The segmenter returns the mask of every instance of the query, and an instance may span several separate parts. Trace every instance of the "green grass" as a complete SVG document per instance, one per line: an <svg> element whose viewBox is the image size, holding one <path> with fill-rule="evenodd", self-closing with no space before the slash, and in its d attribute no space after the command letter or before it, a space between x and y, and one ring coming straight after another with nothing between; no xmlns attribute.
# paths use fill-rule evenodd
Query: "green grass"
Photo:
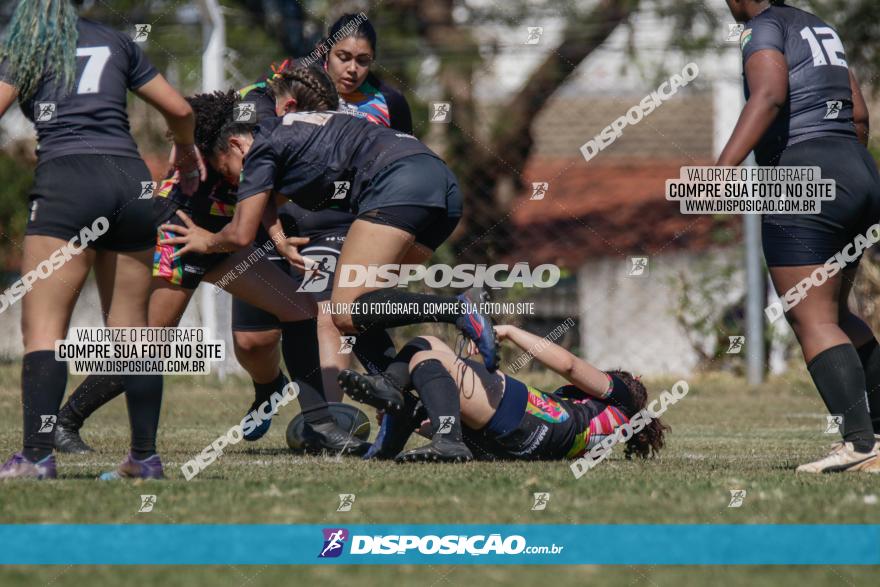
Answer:
<svg viewBox="0 0 880 587"><path fill-rule="evenodd" d="M750 390L741 380L727 375L704 376L690 380L690 393L663 416L673 429L661 458L650 461L624 461L618 453L577 481L565 463L527 463L409 466L344 459L294 456L287 451L282 433L296 409L288 405L263 441L236 445L192 481L184 481L178 467L235 423L250 400L250 384L240 379L167 378L159 445L170 479L158 483L98 483L93 479L124 456L129 431L123 401L117 400L90 420L83 436L99 450L93 456L60 455L58 482L21 482L0 484L0 523L705 523L880 523L878 477L869 475L803 476L793 474L796 464L820 455L834 437L823 434L823 408L810 382L799 373ZM191 585L271 584L296 575L298 583L354 578L366 584L456 584L480 581L486 585L507 584L515 578L529 585L552 573L554 583L580 585L592 579L601 584L640 585L705 584L708 580L750 585L827 584L874 584L876 577L864 569L807 569L727 568L720 577L715 569L609 568L524 569L520 567L453 568L432 566L389 569L240 567L236 569L146 568L124 570L136 584ZM0 585L22 585L35 580L44 584L80 584L86 575L93 584L115 584L121 569L23 568L0 574ZM10 453L19 444L20 414L17 369L0 367L0 411L6 425L0 429L0 444ZM551 501L545 511L530 511L534 491L550 491ZM158 501L153 513L139 515L140 493L155 493ZM337 513L338 493L355 493L356 501L352 512ZM728 508L730 488L748 490L742 508ZM546 374L528 374L523 378L552 389L553 382ZM672 380L649 382L654 393L672 384Z"/></svg>

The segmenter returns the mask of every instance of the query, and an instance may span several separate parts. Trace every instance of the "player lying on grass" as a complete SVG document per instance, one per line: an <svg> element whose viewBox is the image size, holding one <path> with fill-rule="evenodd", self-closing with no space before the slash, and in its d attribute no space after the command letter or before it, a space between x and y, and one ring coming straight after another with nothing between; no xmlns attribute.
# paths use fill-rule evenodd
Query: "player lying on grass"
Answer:
<svg viewBox="0 0 880 587"><path fill-rule="evenodd" d="M283 71L270 83L280 118L264 121L258 127L227 121L211 133L215 138L206 153L211 165L239 188L233 220L217 233L200 228L182 214L185 226L165 225L163 229L180 235L164 242L182 246L178 254L191 253L207 254L238 249L252 242L262 220L266 223L282 254L301 269L304 262L296 247L286 243L280 222L270 222L274 209L273 192L309 210L322 210L336 203L358 215L347 233L338 264L344 268L423 263L452 232L462 216L462 201L455 177L441 159L416 138L345 113L304 111L290 90L293 72ZM490 319L474 311L475 293L457 297L414 293L365 283L341 288L339 272L335 275L331 303L342 311L333 315L335 325L348 335L424 322L443 322L455 325L477 345L490 371L497 366L496 345ZM355 312L351 309L390 306L408 311Z"/></svg>
<svg viewBox="0 0 880 587"><path fill-rule="evenodd" d="M558 345L514 326L502 325L495 328L498 341L507 341L532 354L536 360L565 379L566 383L551 394L530 386L501 371L491 373L481 364L458 356L441 340L428 336L413 339L403 348L387 371L378 375L363 375L348 369L340 374L340 385L353 398L395 415L395 427L383 429L376 456L404 461L454 461L510 459L521 460L553 460L578 458L584 454L595 437L608 435L647 405L647 392L641 381L624 371L601 371ZM659 452L664 446L666 426L657 418L626 442L625 455L646 458ZM407 440L426 416L430 418L430 443L421 447L402 453Z"/></svg>

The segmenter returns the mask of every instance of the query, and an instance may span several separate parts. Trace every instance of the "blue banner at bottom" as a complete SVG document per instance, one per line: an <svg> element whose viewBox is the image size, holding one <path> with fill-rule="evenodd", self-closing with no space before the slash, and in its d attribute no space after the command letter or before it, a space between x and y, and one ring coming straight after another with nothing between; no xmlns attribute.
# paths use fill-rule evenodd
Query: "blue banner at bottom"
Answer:
<svg viewBox="0 0 880 587"><path fill-rule="evenodd" d="M37 565L210 565L397 564L712 565L880 565L880 525L349 525L332 527L319 525L23 525L0 525L0 564Z"/></svg>

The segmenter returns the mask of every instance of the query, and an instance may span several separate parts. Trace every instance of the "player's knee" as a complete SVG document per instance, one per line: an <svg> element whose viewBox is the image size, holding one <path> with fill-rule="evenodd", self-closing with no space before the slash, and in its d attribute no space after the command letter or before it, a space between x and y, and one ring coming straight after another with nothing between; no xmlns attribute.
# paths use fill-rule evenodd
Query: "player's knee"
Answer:
<svg viewBox="0 0 880 587"><path fill-rule="evenodd" d="M411 359L409 365L410 369L414 369L419 364L425 361L433 359L438 360L445 365L443 354L435 350L423 350L414 354Z"/></svg>
<svg viewBox="0 0 880 587"><path fill-rule="evenodd" d="M332 314L332 321L335 327L341 332L345 334L356 334L356 330L351 314Z"/></svg>
<svg viewBox="0 0 880 587"><path fill-rule="evenodd" d="M242 331L234 331L233 336L235 354L238 359L247 358L256 355L262 355L266 353L271 352L276 348L280 340L280 332L273 330L267 331L256 331L252 332Z"/></svg>
<svg viewBox="0 0 880 587"><path fill-rule="evenodd" d="M432 350L441 350L447 347L447 346L442 340L437 337L429 335L421 335L420 337L429 343Z"/></svg>

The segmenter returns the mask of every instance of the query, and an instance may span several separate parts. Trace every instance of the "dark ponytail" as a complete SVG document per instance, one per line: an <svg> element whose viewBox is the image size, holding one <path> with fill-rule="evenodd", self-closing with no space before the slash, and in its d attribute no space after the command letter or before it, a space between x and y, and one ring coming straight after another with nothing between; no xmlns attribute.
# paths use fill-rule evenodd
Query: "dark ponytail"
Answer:
<svg viewBox="0 0 880 587"><path fill-rule="evenodd" d="M282 96L287 95L296 99L298 111L313 111L336 110L339 103L339 98L335 86L324 72L316 68L301 66L290 66L277 71L267 82L274 96Z"/></svg>

